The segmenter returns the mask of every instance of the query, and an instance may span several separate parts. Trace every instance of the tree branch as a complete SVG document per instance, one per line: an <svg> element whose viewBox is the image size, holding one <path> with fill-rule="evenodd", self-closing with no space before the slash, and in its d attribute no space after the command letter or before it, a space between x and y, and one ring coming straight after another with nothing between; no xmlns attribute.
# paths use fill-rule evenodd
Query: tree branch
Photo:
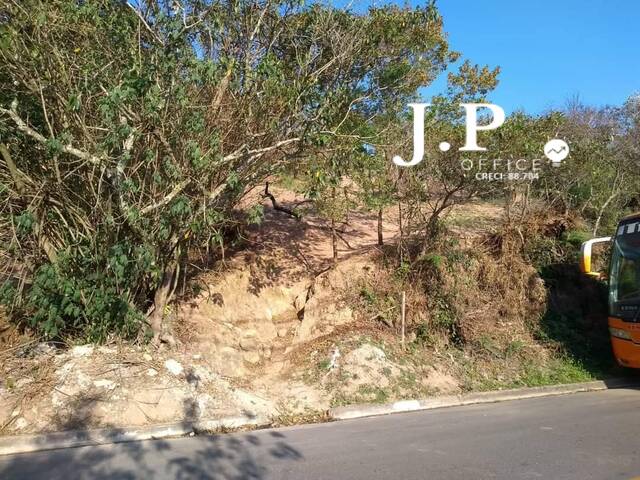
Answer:
<svg viewBox="0 0 640 480"><path fill-rule="evenodd" d="M39 142L39 143L46 144L47 140L44 136L29 126L16 112L17 106L17 100L13 100L10 110L0 107L0 113L7 115L12 119L19 131L24 133ZM104 159L104 158L93 155L78 149L69 144L61 146L63 152L71 155L95 165L100 165Z"/></svg>
<svg viewBox="0 0 640 480"><path fill-rule="evenodd" d="M145 215L151 212L168 204L178 195L191 183L191 179L186 179L181 182L174 187L172 191L168 193L165 197L158 201L152 204L145 207L140 211L141 215Z"/></svg>
<svg viewBox="0 0 640 480"><path fill-rule="evenodd" d="M283 206L278 203L273 194L269 193L269 184L268 180L265 184L265 188L263 196L270 199L274 210L282 212L287 214L299 220L301 219L301 215L297 212L289 208Z"/></svg>

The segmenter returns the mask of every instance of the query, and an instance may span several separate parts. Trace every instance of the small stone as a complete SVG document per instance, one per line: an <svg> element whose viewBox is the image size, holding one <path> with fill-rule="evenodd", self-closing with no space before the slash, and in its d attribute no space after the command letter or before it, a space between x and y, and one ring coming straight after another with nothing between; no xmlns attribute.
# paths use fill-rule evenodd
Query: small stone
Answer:
<svg viewBox="0 0 640 480"><path fill-rule="evenodd" d="M147 371L147 376L154 377L158 374L157 370L153 369L154 368L149 368Z"/></svg>
<svg viewBox="0 0 640 480"><path fill-rule="evenodd" d="M143 359L148 362L152 361L153 358L152 357L149 353L145 353L143 356Z"/></svg>
<svg viewBox="0 0 640 480"><path fill-rule="evenodd" d="M116 385L113 381L106 379L99 379L101 380L96 380L93 382L94 386L100 388L104 388L108 390L113 390L116 386Z"/></svg>
<svg viewBox="0 0 640 480"><path fill-rule="evenodd" d="M94 349L93 345L84 345L80 346L75 346L71 351L72 355L75 357L81 357L88 356L92 354Z"/></svg>
<svg viewBox="0 0 640 480"><path fill-rule="evenodd" d="M246 352L243 356L243 358L246 362L254 365L259 363L261 359L260 355L256 352L255 351L251 352Z"/></svg>
<svg viewBox="0 0 640 480"><path fill-rule="evenodd" d="M282 328L277 331L277 336L281 338L283 338L287 335L288 331L288 329L284 328Z"/></svg>
<svg viewBox="0 0 640 480"><path fill-rule="evenodd" d="M306 295L302 296L302 295L295 297L294 304L295 311L298 312L304 308L306 304Z"/></svg>
<svg viewBox="0 0 640 480"><path fill-rule="evenodd" d="M21 430L25 428L29 425L27 421L27 420L22 417L20 417L15 421L15 425L17 429Z"/></svg>
<svg viewBox="0 0 640 480"><path fill-rule="evenodd" d="M40 355L54 354L56 351L56 345L51 342L41 342L36 345L33 349L33 355L37 356ZM19 356L23 356L19 352Z"/></svg>
<svg viewBox="0 0 640 480"><path fill-rule="evenodd" d="M168 371L174 375L179 375L183 372L183 368L181 364L175 360L174 359L170 359L165 362L165 367Z"/></svg>
<svg viewBox="0 0 640 480"><path fill-rule="evenodd" d="M258 343L256 338L254 337L245 337L240 340L239 345L241 349L245 351L249 351L256 350L258 347Z"/></svg>

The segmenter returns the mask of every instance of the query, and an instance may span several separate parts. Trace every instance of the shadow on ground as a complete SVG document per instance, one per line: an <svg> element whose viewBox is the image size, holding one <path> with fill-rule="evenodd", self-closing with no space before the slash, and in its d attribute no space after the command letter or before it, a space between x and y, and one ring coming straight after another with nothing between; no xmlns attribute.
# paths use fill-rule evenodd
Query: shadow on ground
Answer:
<svg viewBox="0 0 640 480"><path fill-rule="evenodd" d="M0 456L0 479L5 480L104 480L162 479L193 480L260 480L269 478L267 465L299 461L304 458L302 453L287 443L284 433L272 431L267 432L212 435L72 448L6 456ZM55 430L61 432L75 430L80 440L91 424L91 413L95 405L95 398L84 398L77 401L77 414L56 416ZM185 401L183 407L183 424L189 425L198 419L200 414L194 401ZM123 428L112 428L113 433L125 433Z"/></svg>
<svg viewBox="0 0 640 480"><path fill-rule="evenodd" d="M60 479L97 480L169 479L186 480L238 480L243 479L258 480L270 478L266 464L300 461L303 457L302 453L287 443L284 435L278 432L265 432L260 436L253 434L218 435L166 440L156 440L46 451L0 458L0 478L5 480L38 479L56 480Z"/></svg>
<svg viewBox="0 0 640 480"><path fill-rule="evenodd" d="M18 455L10 457L0 457L0 477L6 480L33 479L61 480L78 479L107 479L111 480L156 479L233 480L248 479L258 480L269 478L266 463L293 462L303 459L302 454L286 442L285 437L277 432L270 432L268 442L253 434L220 435L166 440L159 440L67 449Z"/></svg>

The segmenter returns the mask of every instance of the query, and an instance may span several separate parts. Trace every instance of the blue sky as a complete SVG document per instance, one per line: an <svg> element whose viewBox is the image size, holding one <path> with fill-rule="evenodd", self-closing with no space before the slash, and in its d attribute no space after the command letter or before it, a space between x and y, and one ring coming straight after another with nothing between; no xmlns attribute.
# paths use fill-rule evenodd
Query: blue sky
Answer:
<svg viewBox="0 0 640 480"><path fill-rule="evenodd" d="M568 99L576 95L585 103L592 105L620 104L633 93L640 92L640 0L438 0L436 4L443 16L445 30L449 35L450 47L475 63L501 67L500 84L491 97L492 101L502 106L508 113L521 107L530 113L540 113L553 107L564 107ZM446 78L441 78L425 92L426 100L433 94L446 88ZM358 9L371 2L356 2ZM425 3L412 0L413 5Z"/></svg>

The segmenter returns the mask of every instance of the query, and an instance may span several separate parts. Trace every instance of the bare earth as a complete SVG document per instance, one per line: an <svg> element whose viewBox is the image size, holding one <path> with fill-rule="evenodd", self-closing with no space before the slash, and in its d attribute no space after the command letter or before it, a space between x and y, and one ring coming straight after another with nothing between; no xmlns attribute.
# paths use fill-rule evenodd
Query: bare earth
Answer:
<svg viewBox="0 0 640 480"><path fill-rule="evenodd" d="M191 295L186 295L172 313L178 345L172 349L165 346L160 350L120 343L103 346L84 345L61 349L45 344L32 343L0 353L2 382L0 389L0 434L12 434L111 426L131 426L243 414L268 416L276 423L288 423L300 416L320 415L333 404L387 400L388 390L397 398L458 392L460 387L453 372L444 371L435 361L408 362L400 358L397 334L357 314L346 302L345 293L377 274L373 257L378 255L376 216L367 213L351 212L347 223L340 225L339 265L329 270L332 255L330 233L325 223L310 211L299 221L275 210L265 201L265 218L261 224L247 229L246 248L227 256L217 271L202 272L192 283ZM385 213L384 241L392 242L398 231L393 209ZM302 198L283 189L271 189L281 204L291 206ZM493 205L474 215L492 221L501 211ZM257 190L252 201L261 200Z"/></svg>

